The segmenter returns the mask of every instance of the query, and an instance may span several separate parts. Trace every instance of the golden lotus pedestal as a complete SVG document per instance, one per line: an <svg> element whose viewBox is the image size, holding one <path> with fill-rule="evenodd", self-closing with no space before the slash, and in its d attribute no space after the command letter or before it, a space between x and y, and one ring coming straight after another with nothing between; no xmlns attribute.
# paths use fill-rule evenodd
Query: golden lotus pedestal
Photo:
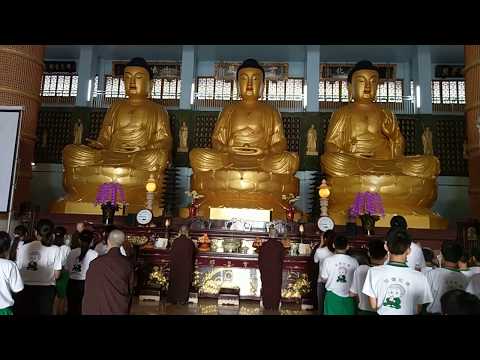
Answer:
<svg viewBox="0 0 480 360"><path fill-rule="evenodd" d="M215 172L211 171L207 172L194 172L191 179L191 188L205 197L200 199L200 205L198 215L206 218L210 218L210 208L232 208L241 209L264 210L271 211L272 219L285 219L286 216L282 201L282 195L292 194L297 195L299 187L299 179L292 175L284 175L268 173L262 171L248 170L220 170Z"/></svg>
<svg viewBox="0 0 480 360"><path fill-rule="evenodd" d="M348 220L348 210L354 202L357 193L369 191L380 193L385 210L385 216L375 223L377 227L390 227L390 221L393 216L400 215L406 219L409 228L426 229L447 229L448 221L432 211L431 209L437 197L437 184L436 179L425 179L401 175L357 175L346 177L326 177L331 189L328 212L337 225L344 225ZM357 219L357 225L361 220Z"/></svg>
<svg viewBox="0 0 480 360"><path fill-rule="evenodd" d="M153 210L154 217L160 216L163 212L160 201L163 191L162 187L165 174L157 172L149 172L126 167L90 166L87 167L65 168L64 173L64 187L67 194L50 205L50 212L55 213L78 214L93 214L97 215L102 213L101 206L94 206L98 189L101 184L115 181L122 185L125 193L125 197L128 204L126 213L136 213L140 210L146 208L146 192L145 185L152 174L159 189L154 193ZM120 209L114 215L122 215L124 210Z"/></svg>
<svg viewBox="0 0 480 360"><path fill-rule="evenodd" d="M51 205L49 209L50 213L75 214L102 215L102 210L100 205L96 206L93 202L71 201L64 199L60 199ZM145 204L136 204L132 205L128 205L124 216L134 213L135 214L146 207ZM163 215L163 208L159 207L158 203L153 205L152 210L154 217L159 217ZM115 216L123 216L123 209L121 208L115 212Z"/></svg>

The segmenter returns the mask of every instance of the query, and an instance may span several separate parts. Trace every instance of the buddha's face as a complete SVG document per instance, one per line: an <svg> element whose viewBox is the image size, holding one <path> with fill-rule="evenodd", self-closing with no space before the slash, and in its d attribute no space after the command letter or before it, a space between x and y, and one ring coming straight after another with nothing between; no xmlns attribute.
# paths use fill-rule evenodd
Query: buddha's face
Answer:
<svg viewBox="0 0 480 360"><path fill-rule="evenodd" d="M126 95L130 98L147 98L150 90L150 77L149 73L146 69L142 67L132 66L125 67L124 76L125 89Z"/></svg>
<svg viewBox="0 0 480 360"><path fill-rule="evenodd" d="M352 96L355 102L365 103L366 102L372 102L376 99L376 95L379 78L378 72L374 70L369 70L363 69L355 72L352 77L351 89Z"/></svg>
<svg viewBox="0 0 480 360"><path fill-rule="evenodd" d="M263 79L263 74L261 70L256 68L244 68L239 71L238 78L238 82L239 92L242 99L247 100L256 100L262 95L264 82Z"/></svg>

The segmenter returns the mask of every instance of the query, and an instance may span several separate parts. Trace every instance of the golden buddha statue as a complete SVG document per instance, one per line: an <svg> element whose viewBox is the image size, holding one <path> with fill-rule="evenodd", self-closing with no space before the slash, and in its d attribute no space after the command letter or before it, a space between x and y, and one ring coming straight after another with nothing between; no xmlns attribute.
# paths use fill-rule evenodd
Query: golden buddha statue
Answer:
<svg viewBox="0 0 480 360"><path fill-rule="evenodd" d="M70 213L96 213L100 210L93 208L98 187L101 183L116 181L123 185L129 210L133 212L145 207L145 186L151 175L159 186L162 182L164 171L170 161L172 141L168 114L164 107L148 99L151 88L151 71L144 58L134 58L126 66L124 72L124 80L127 99L115 102L107 111L97 140L86 139L89 145L70 144L63 149L64 185L67 195L53 204L51 211ZM155 215L160 212L157 192L153 209Z"/></svg>
<svg viewBox="0 0 480 360"><path fill-rule="evenodd" d="M322 168L332 189L332 195L330 199L329 213L337 224L344 224L347 219L349 208L352 204L357 192L373 191L379 193L382 197L387 217L382 220L387 224L391 216L400 214L408 218L410 227L430 228L435 227L443 227L446 223L437 215L432 213L430 209L437 197L437 187L436 178L441 170L438 159L433 156L404 156L405 142L394 114L389 110L375 103L379 76L377 68L369 61L358 62L348 76L348 87L353 101L332 114L325 140L325 152L321 157Z"/></svg>
<svg viewBox="0 0 480 360"><path fill-rule="evenodd" d="M241 64L237 71L237 80L241 101L225 107L219 116L212 137L212 149L193 149L190 153L190 160L193 171L191 186L193 190L205 195L199 210L199 215L208 216L208 207L220 207L273 209L273 217L284 218L285 214L281 206L281 194L298 194L298 180L294 175L300 165L298 155L286 151L287 145L280 113L270 105L258 101L263 92L264 80L264 70L255 59L248 59Z"/></svg>

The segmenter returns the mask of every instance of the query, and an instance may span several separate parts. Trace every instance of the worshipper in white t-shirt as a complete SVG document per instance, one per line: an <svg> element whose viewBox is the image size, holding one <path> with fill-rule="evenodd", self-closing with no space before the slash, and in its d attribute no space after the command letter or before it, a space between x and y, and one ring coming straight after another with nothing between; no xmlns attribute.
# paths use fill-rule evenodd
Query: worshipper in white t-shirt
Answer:
<svg viewBox="0 0 480 360"><path fill-rule="evenodd" d="M432 270L426 274L427 279L430 286L433 297L433 301L426 309L427 312L433 314L441 314L441 304L440 300L444 293L451 290L465 290L468 280L466 276L459 271L458 266L458 262L463 252L462 246L459 244L452 241L444 241L441 250L443 261L443 267Z"/></svg>
<svg viewBox="0 0 480 360"><path fill-rule="evenodd" d="M409 267L418 271L421 271L426 265L425 259L423 253L422 248L420 244L414 240L413 239L410 248L410 252L407 258L406 262Z"/></svg>
<svg viewBox="0 0 480 360"><path fill-rule="evenodd" d="M471 264L470 269L472 272L472 276L476 274L480 273L480 248L473 248L471 252Z"/></svg>
<svg viewBox="0 0 480 360"><path fill-rule="evenodd" d="M357 315L371 315L376 314L376 310L372 308L369 301L369 297L362 292L367 273L371 267L380 266L384 264L387 253L385 246L384 241L380 239L374 239L368 242L368 253L370 260L370 265L361 265L355 270L352 283L350 290L350 296L358 298L358 308Z"/></svg>
<svg viewBox="0 0 480 360"><path fill-rule="evenodd" d="M38 222L35 233L37 240L24 245L20 247L17 257L17 265L20 271L25 287L18 299L18 309L21 314L33 315L37 314L42 315L51 315L56 291L55 287L56 281L60 276L62 267L59 248L53 244L53 236L54 224L49 220L43 219Z"/></svg>
<svg viewBox="0 0 480 360"><path fill-rule="evenodd" d="M411 239L406 230L401 228L390 230L387 236L387 242L386 247L390 261L385 265L369 268L362 292L369 296L370 306L377 311L378 315L414 315L420 313L423 304L430 303L432 299L431 291L425 276L420 272L412 269L406 265L406 259L410 251Z"/></svg>
<svg viewBox="0 0 480 360"><path fill-rule="evenodd" d="M324 315L354 315L356 312L356 304L355 299L351 297L349 292L353 278L353 274L359 265L356 259L350 256L346 255L348 248L348 241L346 237L342 236L337 236L334 240L334 244L335 254L325 259L323 263L321 275L323 281L325 282L326 293L324 303Z"/></svg>
<svg viewBox="0 0 480 360"><path fill-rule="evenodd" d="M478 274L475 274L470 278L467 286L465 290L467 292L476 296L480 299L480 273L476 273Z"/></svg>
<svg viewBox="0 0 480 360"><path fill-rule="evenodd" d="M0 315L13 315L12 308L14 304L12 293L17 293L23 290L24 286L18 269L16 265L13 261L7 259L11 244L11 240L9 234L3 231L0 231Z"/></svg>
<svg viewBox="0 0 480 360"><path fill-rule="evenodd" d="M464 252L458 262L458 268L462 274L463 274L469 279L474 275L480 272L480 267L476 266L469 266L472 261L474 257L470 257L470 255L466 252Z"/></svg>
<svg viewBox="0 0 480 360"><path fill-rule="evenodd" d="M422 248L423 255L425 260L425 267L422 268L421 271L424 275L435 268L433 261L434 257L434 253L432 249L428 248Z"/></svg>
<svg viewBox="0 0 480 360"><path fill-rule="evenodd" d="M327 230L322 236L321 243L315 252L314 257L314 263L318 263L317 293L318 310L319 314L323 314L324 307L325 287L325 282L321 279L322 267L324 260L334 254L334 249L333 244L336 234L333 230Z"/></svg>
<svg viewBox="0 0 480 360"><path fill-rule="evenodd" d="M68 311L67 315L81 315L82 304L86 275L91 261L98 257L98 253L95 251L90 249L94 236L93 232L84 229L80 234L78 239L79 241L80 247L72 250L68 256L66 268L70 275L70 277L67 288Z"/></svg>
<svg viewBox="0 0 480 360"><path fill-rule="evenodd" d="M425 261L423 253L422 248L419 243L412 239L410 250L409 255L408 253L406 264L411 268L416 270L421 271L421 269L425 267ZM399 215L395 215L397 216L393 216L390 222L390 226L391 226L390 230L400 228L408 232L408 225L405 218ZM385 262L388 263L389 259Z"/></svg>
<svg viewBox="0 0 480 360"><path fill-rule="evenodd" d="M15 227L13 237L14 235L14 238L11 244L11 245L9 253L9 260L14 261L15 263L18 250L19 247L23 246L26 240L27 234L28 236L28 231L27 227L21 224Z"/></svg>

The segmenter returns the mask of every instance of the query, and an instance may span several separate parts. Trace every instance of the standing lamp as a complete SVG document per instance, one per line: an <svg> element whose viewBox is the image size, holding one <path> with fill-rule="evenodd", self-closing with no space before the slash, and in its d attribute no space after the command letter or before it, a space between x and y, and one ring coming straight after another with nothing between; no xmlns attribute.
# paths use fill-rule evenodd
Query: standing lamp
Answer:
<svg viewBox="0 0 480 360"><path fill-rule="evenodd" d="M300 224L298 229L300 236L300 240L302 244L303 242L303 235L305 230L304 229L304 225L302 224Z"/></svg>
<svg viewBox="0 0 480 360"><path fill-rule="evenodd" d="M157 186L154 178L151 174L146 185L146 192L147 190L146 198L147 202L146 204L146 208L150 210L153 210L153 206L154 194L156 190Z"/></svg>
<svg viewBox="0 0 480 360"><path fill-rule="evenodd" d="M330 188L327 184L325 179L323 179L321 184L319 187L320 205L321 217L326 216L328 216L327 209L328 211L328 199L330 195Z"/></svg>
<svg viewBox="0 0 480 360"><path fill-rule="evenodd" d="M169 227L171 223L171 219L170 218L166 218L165 221L165 238L169 239Z"/></svg>

